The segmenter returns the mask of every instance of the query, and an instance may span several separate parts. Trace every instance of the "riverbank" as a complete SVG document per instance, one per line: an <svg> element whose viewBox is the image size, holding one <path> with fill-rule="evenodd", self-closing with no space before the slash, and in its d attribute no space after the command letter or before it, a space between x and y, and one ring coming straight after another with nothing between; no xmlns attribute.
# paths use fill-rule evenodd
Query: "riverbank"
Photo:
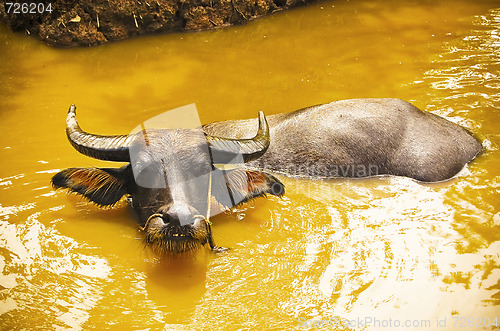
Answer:
<svg viewBox="0 0 500 331"><path fill-rule="evenodd" d="M105 1L79 0L75 6L75 1L63 0L58 0L31 8L27 2L25 8L6 5L0 7L0 22L6 25L16 32L22 32L35 37L52 46L61 47L93 46L143 35L172 32L209 30L227 26L243 24L251 20L284 10L314 2L319 0L179 0L154 0L128 1L113 0Z"/></svg>

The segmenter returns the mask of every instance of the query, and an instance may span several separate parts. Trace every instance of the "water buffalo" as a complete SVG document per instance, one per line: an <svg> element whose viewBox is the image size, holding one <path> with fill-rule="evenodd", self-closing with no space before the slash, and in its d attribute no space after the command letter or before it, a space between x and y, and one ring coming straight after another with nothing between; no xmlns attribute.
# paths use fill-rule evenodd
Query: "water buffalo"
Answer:
<svg viewBox="0 0 500 331"><path fill-rule="evenodd" d="M97 159L128 163L120 168L70 168L53 175L52 183L55 188L67 188L82 195L100 206L112 206L125 195L138 215L140 227L145 231L145 240L159 253L171 253L187 251L208 243L212 249L217 250L212 238L209 216L238 204L266 194L283 195L285 186L271 172L293 176L330 178L339 177L365 177L379 175L406 176L422 182L442 181L454 176L481 152L483 146L467 130L436 115L422 111L409 103L396 99L353 99L315 106L287 113L265 117L261 111L258 119L227 121L208 124L199 129L145 129L134 135L104 136L86 133L79 126L76 119L76 107L72 104L67 115L66 128L68 139L75 149L81 153Z"/></svg>

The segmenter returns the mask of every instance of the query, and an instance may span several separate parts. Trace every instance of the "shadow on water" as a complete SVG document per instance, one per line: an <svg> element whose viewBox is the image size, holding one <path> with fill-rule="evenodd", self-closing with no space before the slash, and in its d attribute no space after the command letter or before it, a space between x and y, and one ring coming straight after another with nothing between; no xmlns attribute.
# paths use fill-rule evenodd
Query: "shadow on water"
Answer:
<svg viewBox="0 0 500 331"><path fill-rule="evenodd" d="M188 322L196 306L201 300L205 292L207 268L209 261L207 254L212 253L203 251L180 254L178 256L162 257L146 271L146 288L149 299L155 302L158 308L167 314L165 321L169 323L175 323Z"/></svg>

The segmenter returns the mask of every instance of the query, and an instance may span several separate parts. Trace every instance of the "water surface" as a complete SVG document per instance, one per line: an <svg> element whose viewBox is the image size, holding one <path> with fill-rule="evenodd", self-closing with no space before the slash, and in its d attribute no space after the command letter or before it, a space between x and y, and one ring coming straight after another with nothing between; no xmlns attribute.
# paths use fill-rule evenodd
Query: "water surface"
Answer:
<svg viewBox="0 0 500 331"><path fill-rule="evenodd" d="M201 33L154 36L88 49L54 49L0 27L0 268L0 328L25 327L63 328L208 329L292 329L312 325L312 320L396 320L422 326L429 320L432 329L452 329L457 318L473 318L474 326L497 317L500 324L500 175L498 145L500 141L500 7L497 1L343 1L328 1L259 20L245 26ZM127 133L139 123L167 110L195 102L203 122L254 117L260 109L269 115L329 101L357 97L397 97L467 127L484 142L485 152L452 181L423 185L404 178L320 181L282 179L287 188L287 197L258 199L214 219L215 241L233 250L216 256L206 250L169 260L159 258L143 246L142 236L125 201L109 211L100 209L78 197L50 188L50 177L66 167L110 166L79 154L69 145L64 132L65 113L72 102L78 105L80 123L86 131L105 134Z"/></svg>

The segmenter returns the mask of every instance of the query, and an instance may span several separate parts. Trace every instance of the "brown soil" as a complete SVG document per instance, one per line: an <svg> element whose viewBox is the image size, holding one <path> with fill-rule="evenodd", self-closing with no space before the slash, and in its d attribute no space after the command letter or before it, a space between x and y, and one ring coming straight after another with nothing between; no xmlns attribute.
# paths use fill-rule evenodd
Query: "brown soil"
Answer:
<svg viewBox="0 0 500 331"><path fill-rule="evenodd" d="M13 8L7 13L8 8L6 4L0 5L0 22L8 26L14 31L23 31L27 34L37 37L49 45L61 47L92 46L146 34L160 33L180 31L198 31L245 23L250 20L276 12L308 3L314 2L319 0L139 0L132 1L114 0L80 0L76 1L62 0L56 0L51 2L52 13L48 12L32 14L13 13ZM49 1L43 1L48 6Z"/></svg>

